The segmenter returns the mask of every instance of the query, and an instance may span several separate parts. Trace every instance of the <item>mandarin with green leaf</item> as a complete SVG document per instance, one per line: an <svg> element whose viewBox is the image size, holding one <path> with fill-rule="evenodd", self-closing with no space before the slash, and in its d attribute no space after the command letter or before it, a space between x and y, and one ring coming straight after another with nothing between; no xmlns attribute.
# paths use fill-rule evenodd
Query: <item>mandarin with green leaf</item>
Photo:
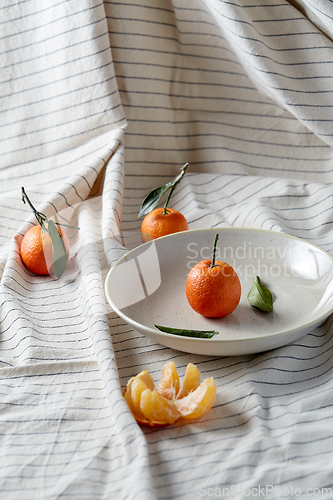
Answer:
<svg viewBox="0 0 333 500"><path fill-rule="evenodd" d="M141 236L143 243L169 234L188 230L189 228L187 221L183 214L176 210L168 207L170 199L177 185L178 185L185 174L188 164L187 162L180 170L180 174L177 175L175 179L162 186L155 189L148 194L143 201L139 213L139 217L145 216L141 225ZM169 191L170 191L163 208L156 208L162 196Z"/></svg>
<svg viewBox="0 0 333 500"><path fill-rule="evenodd" d="M143 242L149 241L169 234L188 230L189 228L186 218L177 210L169 208L164 212L164 208L156 208L145 217L141 226L141 237Z"/></svg>
<svg viewBox="0 0 333 500"><path fill-rule="evenodd" d="M32 272L39 275L48 275L53 273L53 247L51 238L48 232L42 232L42 229L40 225L36 225L28 230L24 236L21 245L20 251L23 262L28 269ZM65 233L59 228L57 228L61 237L62 237L66 250L68 259L69 251L69 242Z"/></svg>
<svg viewBox="0 0 333 500"><path fill-rule="evenodd" d="M69 242L66 235L59 226L66 226L75 229L80 229L77 227L58 223L48 218L42 213L35 209L23 187L22 188L22 199L23 203L28 203L39 225L30 228L24 236L20 248L20 252L23 262L28 269L36 274L43 275L54 274L60 279L65 270L69 254Z"/></svg>

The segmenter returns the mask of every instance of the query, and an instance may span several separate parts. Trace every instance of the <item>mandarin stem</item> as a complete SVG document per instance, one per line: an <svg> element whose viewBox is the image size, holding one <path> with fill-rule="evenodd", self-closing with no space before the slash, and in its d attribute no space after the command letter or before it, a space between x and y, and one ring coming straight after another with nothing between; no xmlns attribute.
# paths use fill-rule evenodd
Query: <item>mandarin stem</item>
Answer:
<svg viewBox="0 0 333 500"><path fill-rule="evenodd" d="M38 223L39 223L43 230L47 230L46 229L44 222L47 222L47 217L43 214L35 209L35 208L31 202L26 192L25 191L24 187L21 188L22 192L22 199L23 203L28 203L33 212ZM63 226L79 230L80 228L78 227L62 223L54 222L55 225L59 226Z"/></svg>
<svg viewBox="0 0 333 500"><path fill-rule="evenodd" d="M174 190L175 190L175 187L173 187L170 191L170 192L166 201L164 205L163 215L165 215L169 213L167 209L169 202Z"/></svg>
<svg viewBox="0 0 333 500"><path fill-rule="evenodd" d="M181 168L180 170L181 172L181 177L178 181L172 188L164 205L163 215L165 215L169 213L168 209L168 205L172 195L177 185L178 185L185 174L186 170L189 165L189 163L185 163Z"/></svg>
<svg viewBox="0 0 333 500"><path fill-rule="evenodd" d="M219 234L217 233L216 233L214 242L213 251L212 261L210 265L211 268L215 267L215 263L216 253L217 242L219 238Z"/></svg>
<svg viewBox="0 0 333 500"><path fill-rule="evenodd" d="M42 228L46 226L43 225L46 220L46 216L37 211L31 202L23 187L22 188L22 200L24 204L27 200L27 202L32 210L34 214L36 219Z"/></svg>

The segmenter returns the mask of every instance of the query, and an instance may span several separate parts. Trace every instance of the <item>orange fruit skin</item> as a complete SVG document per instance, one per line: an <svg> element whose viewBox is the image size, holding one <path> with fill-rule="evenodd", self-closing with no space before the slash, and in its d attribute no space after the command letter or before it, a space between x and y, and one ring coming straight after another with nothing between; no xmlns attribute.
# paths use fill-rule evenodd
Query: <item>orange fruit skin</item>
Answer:
<svg viewBox="0 0 333 500"><path fill-rule="evenodd" d="M21 245L20 251L23 262L28 269L32 272L39 275L47 275L52 274L52 259L53 251L51 238L48 233L42 233L40 225L36 225L28 230L24 236ZM58 228L59 233L62 235L67 253L67 257L69 254L69 242L65 233Z"/></svg>
<svg viewBox="0 0 333 500"><path fill-rule="evenodd" d="M194 266L189 272L186 283L186 294L188 302L194 311L206 317L217 318L225 317L234 311L239 303L241 295L241 286L239 278L235 270L228 264L221 261L215 261L215 267L210 268L211 260L203 260Z"/></svg>
<svg viewBox="0 0 333 500"><path fill-rule="evenodd" d="M141 236L143 243L159 237L178 232L185 231L189 229L186 218L179 211L169 208L167 209L169 213L163 215L164 208L156 208L146 215L142 222L141 229Z"/></svg>

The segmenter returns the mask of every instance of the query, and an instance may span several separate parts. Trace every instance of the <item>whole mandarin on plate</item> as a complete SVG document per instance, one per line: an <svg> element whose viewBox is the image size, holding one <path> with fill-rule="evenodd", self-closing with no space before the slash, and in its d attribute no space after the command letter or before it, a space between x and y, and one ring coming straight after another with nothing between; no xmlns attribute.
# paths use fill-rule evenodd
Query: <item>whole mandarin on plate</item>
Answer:
<svg viewBox="0 0 333 500"><path fill-rule="evenodd" d="M196 264L189 272L186 282L186 296L189 304L195 312L206 317L215 318L219 318L224 317L232 313L238 305L241 297L241 284L238 276L235 270L229 264L215 259L216 246L218 238L217 233L214 243L213 258L210 260L204 260Z"/></svg>

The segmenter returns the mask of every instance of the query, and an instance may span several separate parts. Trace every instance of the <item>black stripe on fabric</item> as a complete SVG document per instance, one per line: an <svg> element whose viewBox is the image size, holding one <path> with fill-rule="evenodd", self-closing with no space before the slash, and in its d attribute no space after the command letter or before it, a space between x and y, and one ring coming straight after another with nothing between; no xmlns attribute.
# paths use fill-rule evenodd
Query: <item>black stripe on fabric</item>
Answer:
<svg viewBox="0 0 333 500"><path fill-rule="evenodd" d="M287 148L292 148L306 150L307 148L312 149L324 149L331 152L331 148L326 144L313 144L315 145L307 144L296 144L284 142L272 142L246 138L239 136L235 136L224 134L211 133L191 134L182 135L180 134L175 135L167 134L160 134L136 133L126 132L126 137L159 138L185 139L204 138L218 138L236 141L242 143L257 144ZM137 149L143 150L139 146ZM234 128L238 128L236 125Z"/></svg>
<svg viewBox="0 0 333 500"><path fill-rule="evenodd" d="M11 82L16 80L20 80L24 79L28 77L39 75L39 74L49 72L47 71L57 70L70 64L73 64L78 62L96 57L98 55L111 52L108 46L107 48L99 50L97 53L89 54L72 59L57 65L51 66L53 67L44 68L34 72L16 77L14 77L9 80L1 81L0 85ZM111 62L107 64L111 64Z"/></svg>
<svg viewBox="0 0 333 500"><path fill-rule="evenodd" d="M17 106L14 106L10 108L6 108L2 107L0 113L6 113L6 112L24 108L24 107L31 106L46 102L54 99L58 99L62 97L68 96L74 93L83 91L84 90L92 89L95 87L100 86L111 81L115 79L114 75L106 79L87 85L83 87L77 87L72 90L66 90L66 92L43 98L36 101L26 102ZM70 123L72 123L72 120L65 122L56 124L52 126L46 127L32 131L28 131L31 133L39 132L43 130L56 127ZM16 137L20 137L20 135L25 135L24 133L16 135L7 137L1 140L7 140ZM117 94L117 90L105 96L100 97L105 98ZM8 124L2 125L2 127L6 127L9 125L17 123L18 122L12 122ZM52 112L54 113L59 112L63 110L61 107L56 110ZM21 94L21 92L17 92L17 94ZM0 96L3 97L9 97L7 96ZM84 102L81 104L85 104ZM40 87L37 88L40 89Z"/></svg>
<svg viewBox="0 0 333 500"><path fill-rule="evenodd" d="M66 153L74 151L81 148L81 145L73 147L68 147L68 149L61 152L59 156L64 156L63 162L58 168L68 167L79 162L79 160L85 160L91 158L94 153L100 152L100 147L90 150L86 153L69 161L65 157ZM50 154L30 161L24 165L37 164L44 161L47 159L54 158L54 154ZM40 175L43 173L51 171L54 169L54 165L41 171L31 174L25 174L25 178L31 176ZM93 170L97 176L99 173L94 166L85 164L84 168ZM115 138L116 145L114 149L109 149L110 153L114 153L115 149L120 145L119 139ZM9 167L5 167L4 170L8 168L22 167L22 162L17 164L13 164ZM89 184L86 178L78 173L74 173L79 177L83 178L87 182L89 189L93 188ZM23 175L19 175L16 177L11 175L11 179L21 179ZM63 178L68 179L68 175ZM41 182L39 185L43 185Z"/></svg>

